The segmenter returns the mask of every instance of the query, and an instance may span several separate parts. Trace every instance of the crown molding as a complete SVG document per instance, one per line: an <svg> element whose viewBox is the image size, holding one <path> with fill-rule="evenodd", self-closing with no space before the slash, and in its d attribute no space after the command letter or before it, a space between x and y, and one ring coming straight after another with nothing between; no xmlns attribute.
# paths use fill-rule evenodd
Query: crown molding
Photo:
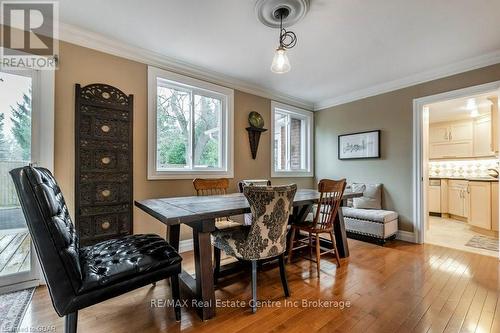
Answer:
<svg viewBox="0 0 500 333"><path fill-rule="evenodd" d="M76 26L61 22L59 24L59 36L60 40L92 49L117 56L181 74L244 92L267 98L294 106L309 110L313 110L314 105L313 102L308 101L275 91L217 72L213 71L139 47L134 46Z"/></svg>
<svg viewBox="0 0 500 333"><path fill-rule="evenodd" d="M317 111L354 101L369 97L374 96L393 91L453 75L480 68L500 63L500 50L498 50L487 54L450 64L431 70L381 84L358 90L342 95L327 99L323 101L314 104L314 111Z"/></svg>

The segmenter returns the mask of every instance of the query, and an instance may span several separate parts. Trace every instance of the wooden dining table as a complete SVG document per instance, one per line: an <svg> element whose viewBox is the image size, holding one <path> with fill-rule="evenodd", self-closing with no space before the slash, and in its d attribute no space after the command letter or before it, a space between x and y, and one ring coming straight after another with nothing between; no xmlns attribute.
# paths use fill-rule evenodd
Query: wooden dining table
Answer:
<svg viewBox="0 0 500 333"><path fill-rule="evenodd" d="M237 193L224 195L160 198L135 201L135 205L167 226L167 237L170 244L177 250L179 249L180 225L184 224L192 228L195 266L195 277L183 270L180 277L182 289L188 292L191 299L195 300L194 304L201 319L206 320L215 316L215 296L212 259L211 232L215 230L215 219L217 218L250 213L249 205L243 194ZM303 222L312 208L313 204L319 200L320 194L317 190L303 189L298 189L293 204L293 213L290 217L290 223ZM340 257L349 257L349 252L344 222L340 208L339 213L334 224L334 233ZM345 191L343 196L343 200L356 197L361 197L362 193Z"/></svg>

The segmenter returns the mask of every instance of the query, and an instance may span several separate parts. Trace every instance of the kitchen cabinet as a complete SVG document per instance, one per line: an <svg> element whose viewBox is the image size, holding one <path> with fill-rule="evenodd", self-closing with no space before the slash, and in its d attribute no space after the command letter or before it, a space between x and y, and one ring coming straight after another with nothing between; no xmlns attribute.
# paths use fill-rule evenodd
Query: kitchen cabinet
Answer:
<svg viewBox="0 0 500 333"><path fill-rule="evenodd" d="M468 201L468 195L467 191L468 181L456 180L450 180L448 183L448 213L455 216L466 218L468 217L469 208Z"/></svg>
<svg viewBox="0 0 500 333"><path fill-rule="evenodd" d="M479 117L474 120L474 127L473 146L474 156L478 157L485 156L490 156L494 155L492 137L492 128L491 119L490 115L489 115Z"/></svg>
<svg viewBox="0 0 500 333"><path fill-rule="evenodd" d="M493 120L493 107L492 112L473 119L429 124L429 159L485 157L494 156L496 150L498 153L498 145L494 136L496 132L496 125Z"/></svg>
<svg viewBox="0 0 500 333"><path fill-rule="evenodd" d="M497 96L493 96L488 98L492 104L491 107L491 128L492 144L492 148L494 153L498 153L499 151L498 136L498 109L499 105L498 102L498 98Z"/></svg>
<svg viewBox="0 0 500 333"><path fill-rule="evenodd" d="M470 225L490 230L492 225L491 218L491 183L489 182L471 181L473 182L469 182L468 188L469 196L469 207L468 222Z"/></svg>
<svg viewBox="0 0 500 333"><path fill-rule="evenodd" d="M430 144L429 155L429 159L450 158L454 158L469 157L473 155L473 128L472 123L469 119L465 121L460 121L441 123L431 124L429 128L429 140Z"/></svg>
<svg viewBox="0 0 500 333"><path fill-rule="evenodd" d="M441 186L439 185L432 185L432 180L429 189L428 204L428 208L429 212L436 213L441 213Z"/></svg>
<svg viewBox="0 0 500 333"><path fill-rule="evenodd" d="M495 231L499 231L499 196L498 189L499 185L498 182L492 182L491 185L491 229Z"/></svg>

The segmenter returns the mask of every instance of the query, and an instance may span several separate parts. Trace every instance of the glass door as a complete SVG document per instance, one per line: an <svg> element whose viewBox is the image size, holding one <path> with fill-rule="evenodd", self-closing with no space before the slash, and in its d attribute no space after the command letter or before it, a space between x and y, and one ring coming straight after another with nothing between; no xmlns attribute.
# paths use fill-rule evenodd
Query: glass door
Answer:
<svg viewBox="0 0 500 333"><path fill-rule="evenodd" d="M0 288L4 289L8 286L17 284L35 279L34 268L36 260L32 250L31 241L13 182L8 172L12 169L27 165L33 162L37 153L36 140L32 140L33 126L33 115L35 72L29 70L12 72L0 71Z"/></svg>

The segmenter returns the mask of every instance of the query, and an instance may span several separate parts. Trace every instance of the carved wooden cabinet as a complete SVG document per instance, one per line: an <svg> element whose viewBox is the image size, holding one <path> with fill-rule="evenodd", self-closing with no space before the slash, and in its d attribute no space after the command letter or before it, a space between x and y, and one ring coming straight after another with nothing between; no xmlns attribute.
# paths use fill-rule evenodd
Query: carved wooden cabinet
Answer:
<svg viewBox="0 0 500 333"><path fill-rule="evenodd" d="M133 95L127 95L115 87L103 84L92 84L82 87L76 84L75 149L76 160L75 165L75 210L76 224L82 245L88 245L107 239L132 233L133 185L132 147L133 141Z"/></svg>

